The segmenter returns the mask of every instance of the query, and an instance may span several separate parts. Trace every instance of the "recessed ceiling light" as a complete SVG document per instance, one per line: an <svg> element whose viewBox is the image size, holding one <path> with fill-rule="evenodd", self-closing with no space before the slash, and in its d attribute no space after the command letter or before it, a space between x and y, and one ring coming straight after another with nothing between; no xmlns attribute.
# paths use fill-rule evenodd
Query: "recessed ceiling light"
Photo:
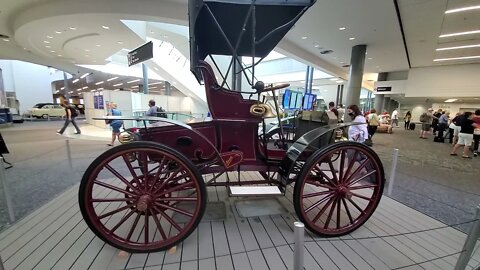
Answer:
<svg viewBox="0 0 480 270"><path fill-rule="evenodd" d="M97 90L90 90L90 92L95 92Z"/></svg>
<svg viewBox="0 0 480 270"><path fill-rule="evenodd" d="M366 59L371 60L374 59L370 57Z"/></svg>
<svg viewBox="0 0 480 270"><path fill-rule="evenodd" d="M69 91L69 94L72 94L73 92L74 91Z"/></svg>
<svg viewBox="0 0 480 270"><path fill-rule="evenodd" d="M346 63L342 61L339 63L343 64Z"/></svg>
<svg viewBox="0 0 480 270"><path fill-rule="evenodd" d="M346 30L346 27L340 27L339 30L341 31Z"/></svg>
<svg viewBox="0 0 480 270"><path fill-rule="evenodd" d="M432 61L436 62L445 61L462 60L476 59L480 58L480 55L475 55L477 56L471 56L459 57L447 58L435 59Z"/></svg>
<svg viewBox="0 0 480 270"><path fill-rule="evenodd" d="M56 56L61 57L64 55L59 54Z"/></svg>
<svg viewBox="0 0 480 270"><path fill-rule="evenodd" d="M349 40L355 40L355 37L350 37Z"/></svg>
<svg viewBox="0 0 480 270"><path fill-rule="evenodd" d="M61 87L60 90L64 90L65 88L66 87Z"/></svg>
<svg viewBox="0 0 480 270"><path fill-rule="evenodd" d="M86 73L84 74L79 78L82 79L88 76L90 73Z"/></svg>
<svg viewBox="0 0 480 270"><path fill-rule="evenodd" d="M110 28L108 26L102 25L102 28L108 30Z"/></svg>
<svg viewBox="0 0 480 270"><path fill-rule="evenodd" d="M82 87L83 90L88 89L88 86L84 86L86 87Z"/></svg>
<svg viewBox="0 0 480 270"><path fill-rule="evenodd" d="M343 80L338 80L335 82L339 83L343 83Z"/></svg>
<svg viewBox="0 0 480 270"><path fill-rule="evenodd" d="M440 35L439 38L449 37L456 36L465 35L476 34L480 33L480 30L474 30L472 31L461 32L446 34Z"/></svg>
<svg viewBox="0 0 480 270"><path fill-rule="evenodd" d="M3 41L8 42L11 40L4 38Z"/></svg>
<svg viewBox="0 0 480 270"><path fill-rule="evenodd" d="M88 53L87 55L86 53L85 57L89 57Z"/></svg>
<svg viewBox="0 0 480 270"><path fill-rule="evenodd" d="M43 40L44 43L49 44L50 42L45 40L44 42Z"/></svg>
<svg viewBox="0 0 480 270"><path fill-rule="evenodd" d="M47 48L51 48L52 47L48 45L44 46Z"/></svg>
<svg viewBox="0 0 480 270"><path fill-rule="evenodd" d="M453 102L459 100L457 99L448 99L443 102Z"/></svg>
<svg viewBox="0 0 480 270"><path fill-rule="evenodd" d="M55 31L56 34L62 34L62 32L60 31Z"/></svg>
<svg viewBox="0 0 480 270"><path fill-rule="evenodd" d="M90 50L89 49L85 49L85 52L90 52Z"/></svg>
<svg viewBox="0 0 480 270"><path fill-rule="evenodd" d="M313 46L316 48L319 48L321 46L317 44Z"/></svg>
<svg viewBox="0 0 480 270"><path fill-rule="evenodd" d="M148 89L157 89L157 87L151 87Z"/></svg>
<svg viewBox="0 0 480 270"><path fill-rule="evenodd" d="M308 37L304 36L300 38L303 40L308 39L306 38Z"/></svg>
<svg viewBox="0 0 480 270"><path fill-rule="evenodd" d="M78 29L75 27L69 27L69 29L74 30Z"/></svg>
<svg viewBox="0 0 480 270"><path fill-rule="evenodd" d="M453 9L445 11L445 14L460 12L465 11L471 10L480 9L480 5L478 5L476 6L465 7L461 8Z"/></svg>
<svg viewBox="0 0 480 270"><path fill-rule="evenodd" d="M78 78L74 80L71 82L74 84L80 80Z"/></svg>
<svg viewBox="0 0 480 270"><path fill-rule="evenodd" d="M123 44L123 42L121 41L117 41L117 44Z"/></svg>
<svg viewBox="0 0 480 270"><path fill-rule="evenodd" d="M115 87L123 85L123 83L119 83L112 86L114 86Z"/></svg>
<svg viewBox="0 0 480 270"><path fill-rule="evenodd" d="M46 37L50 39L53 39L53 37L48 35Z"/></svg>
<svg viewBox="0 0 480 270"><path fill-rule="evenodd" d="M107 80L107 82L109 82L113 80L118 79L118 77L114 77Z"/></svg>
<svg viewBox="0 0 480 270"><path fill-rule="evenodd" d="M332 81L334 81L338 80L338 79L334 77L334 78L329 79Z"/></svg>
<svg viewBox="0 0 480 270"><path fill-rule="evenodd" d="M129 81L126 83L132 83L140 81L140 79L136 79L136 80Z"/></svg>
<svg viewBox="0 0 480 270"><path fill-rule="evenodd" d="M96 90L104 90L104 88L99 88Z"/></svg>
<svg viewBox="0 0 480 270"><path fill-rule="evenodd" d="M100 44L96 44L96 47L100 47L101 45Z"/></svg>
<svg viewBox="0 0 480 270"><path fill-rule="evenodd" d="M49 52L54 53L56 52L53 50Z"/></svg>
<svg viewBox="0 0 480 270"><path fill-rule="evenodd" d="M164 82L156 82L148 84L149 85L154 85L161 84Z"/></svg>
<svg viewBox="0 0 480 270"><path fill-rule="evenodd" d="M95 85L99 85L104 83L104 81L100 81L100 82L95 83Z"/></svg>
<svg viewBox="0 0 480 270"><path fill-rule="evenodd" d="M437 47L436 51L453 50L458 49L473 48L480 47L480 44L476 44L474 45L468 45L452 47L438 48Z"/></svg>

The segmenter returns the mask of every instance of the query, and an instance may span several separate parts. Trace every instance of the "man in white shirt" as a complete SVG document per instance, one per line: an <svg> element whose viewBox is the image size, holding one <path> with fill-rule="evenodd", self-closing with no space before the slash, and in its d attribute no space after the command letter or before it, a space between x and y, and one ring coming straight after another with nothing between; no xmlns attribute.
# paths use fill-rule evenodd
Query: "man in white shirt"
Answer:
<svg viewBox="0 0 480 270"><path fill-rule="evenodd" d="M396 108L392 113L391 117L392 119L392 128L394 123L396 126L397 128L398 126L398 112Z"/></svg>

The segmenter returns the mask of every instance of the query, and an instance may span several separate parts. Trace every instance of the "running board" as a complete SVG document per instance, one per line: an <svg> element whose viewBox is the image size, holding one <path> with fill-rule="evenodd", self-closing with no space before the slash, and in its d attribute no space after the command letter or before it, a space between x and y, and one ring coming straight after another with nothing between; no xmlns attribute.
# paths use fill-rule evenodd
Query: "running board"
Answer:
<svg viewBox="0 0 480 270"><path fill-rule="evenodd" d="M236 197L245 196L274 196L283 195L283 193L278 186L229 186L229 195L232 196Z"/></svg>

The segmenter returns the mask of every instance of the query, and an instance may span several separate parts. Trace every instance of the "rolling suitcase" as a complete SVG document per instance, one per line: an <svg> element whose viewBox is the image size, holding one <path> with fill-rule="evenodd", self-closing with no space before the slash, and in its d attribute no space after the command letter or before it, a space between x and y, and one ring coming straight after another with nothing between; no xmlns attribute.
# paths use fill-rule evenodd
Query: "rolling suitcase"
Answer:
<svg viewBox="0 0 480 270"><path fill-rule="evenodd" d="M409 126L409 130L415 130L416 124L414 123L410 123Z"/></svg>

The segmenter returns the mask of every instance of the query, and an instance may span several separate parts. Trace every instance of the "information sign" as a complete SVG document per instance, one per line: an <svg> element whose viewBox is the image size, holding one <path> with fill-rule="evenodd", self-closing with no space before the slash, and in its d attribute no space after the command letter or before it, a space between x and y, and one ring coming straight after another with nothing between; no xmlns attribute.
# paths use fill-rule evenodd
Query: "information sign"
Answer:
<svg viewBox="0 0 480 270"><path fill-rule="evenodd" d="M147 60L153 58L153 45L152 41L149 42L139 47L128 53L127 57L128 59L128 66L131 66L136 64Z"/></svg>

